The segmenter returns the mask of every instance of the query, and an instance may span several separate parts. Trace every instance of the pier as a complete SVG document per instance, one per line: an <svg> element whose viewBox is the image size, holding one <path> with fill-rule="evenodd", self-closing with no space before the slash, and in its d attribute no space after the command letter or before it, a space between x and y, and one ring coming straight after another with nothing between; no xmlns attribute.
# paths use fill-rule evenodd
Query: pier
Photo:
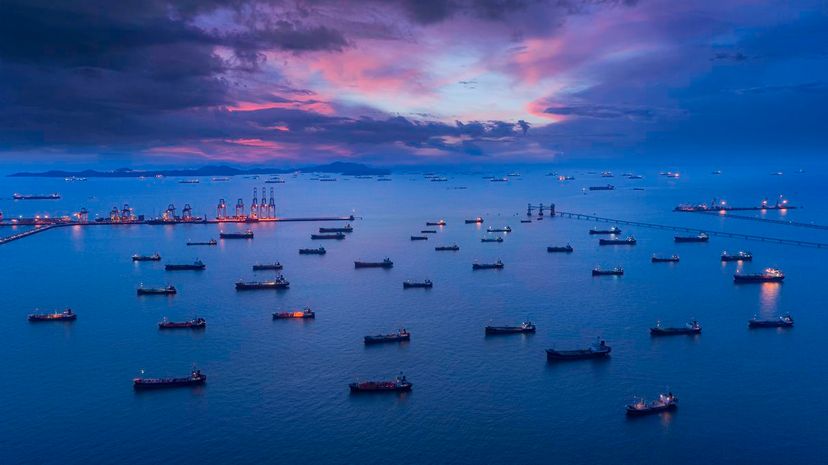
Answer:
<svg viewBox="0 0 828 465"><path fill-rule="evenodd" d="M763 218L752 216L734 214L727 212L699 211L697 213L712 215L724 218L730 218L753 221L764 223L783 225L807 228L823 230L828 230L828 225L821 225L813 223L808 223L785 220Z"/></svg>
<svg viewBox="0 0 828 465"><path fill-rule="evenodd" d="M828 243L805 241L748 234L733 233L718 231L713 231L702 229L635 221L624 220L585 214L570 212L558 211L557 216L565 218L633 226L653 229L657 229L698 234L703 232L711 236L734 238L746 240L757 241L796 246L818 248L828 248Z"/></svg>

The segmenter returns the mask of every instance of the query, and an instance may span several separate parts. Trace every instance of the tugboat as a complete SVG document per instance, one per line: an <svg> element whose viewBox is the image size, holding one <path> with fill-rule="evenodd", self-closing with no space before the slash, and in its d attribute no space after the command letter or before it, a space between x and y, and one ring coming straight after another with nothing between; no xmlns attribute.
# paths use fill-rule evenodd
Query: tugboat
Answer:
<svg viewBox="0 0 828 465"><path fill-rule="evenodd" d="M567 244L567 245L562 247L560 246L551 246L547 247L547 252L550 253L572 253L574 249L573 249L571 245Z"/></svg>
<svg viewBox="0 0 828 465"><path fill-rule="evenodd" d="M207 377L194 367L189 377L177 378L135 378L133 381L133 386L135 390L143 390L167 388L196 386L205 384Z"/></svg>
<svg viewBox="0 0 828 465"><path fill-rule="evenodd" d="M181 322L171 322L165 317L158 324L159 329L206 329L206 319L199 317L193 318L192 320Z"/></svg>
<svg viewBox="0 0 828 465"><path fill-rule="evenodd" d="M76 320L76 314L68 307L64 312L59 312L40 314L32 314L28 315L28 321L33 322L65 321L72 321Z"/></svg>
<svg viewBox="0 0 828 465"><path fill-rule="evenodd" d="M213 246L217 245L217 241L215 239L211 239L208 241L189 241L185 244L188 246Z"/></svg>
<svg viewBox="0 0 828 465"><path fill-rule="evenodd" d="M465 222L467 224L480 224L484 222L484 221L482 217L478 217L474 219L466 219Z"/></svg>
<svg viewBox="0 0 828 465"><path fill-rule="evenodd" d="M590 186L589 189L591 191L608 191L613 190L616 188L612 185L608 184L604 186Z"/></svg>
<svg viewBox="0 0 828 465"><path fill-rule="evenodd" d="M446 225L446 221L441 219L441 220L434 222L426 222L426 226L444 226Z"/></svg>
<svg viewBox="0 0 828 465"><path fill-rule="evenodd" d="M330 228L320 227L319 229L319 233L348 233L353 232L353 227L349 224L347 224L343 227L334 227Z"/></svg>
<svg viewBox="0 0 828 465"><path fill-rule="evenodd" d="M433 284L431 280L427 279L421 282L409 281L403 282L403 289L416 288L432 288Z"/></svg>
<svg viewBox="0 0 828 465"><path fill-rule="evenodd" d="M162 260L160 254L156 253L152 255L141 255L135 254L132 256L132 260L135 261L158 261Z"/></svg>
<svg viewBox="0 0 828 465"><path fill-rule="evenodd" d="M413 241L419 241L428 240L428 237L426 236L410 236L410 240Z"/></svg>
<svg viewBox="0 0 828 465"><path fill-rule="evenodd" d="M752 261L752 254L749 252L740 251L735 254L728 254L726 251L721 254L721 262L729 262Z"/></svg>
<svg viewBox="0 0 828 465"><path fill-rule="evenodd" d="M678 398L670 392L666 394L660 394L657 400L647 403L642 398L626 406L626 416L642 416L661 413L661 412L672 411L676 409L677 407Z"/></svg>
<svg viewBox="0 0 828 465"><path fill-rule="evenodd" d="M554 361L579 360L600 358L607 357L611 351L611 347L607 345L604 340L598 338L598 340L591 346L585 349L563 350L547 349L546 352L548 361Z"/></svg>
<svg viewBox="0 0 828 465"><path fill-rule="evenodd" d="M526 321L518 326L485 326L485 335L499 335L512 334L531 333L535 333L536 327L531 321Z"/></svg>
<svg viewBox="0 0 828 465"><path fill-rule="evenodd" d="M392 268L394 264L389 258L385 258L382 262L371 262L355 261L354 264L355 268Z"/></svg>
<svg viewBox="0 0 828 465"><path fill-rule="evenodd" d="M496 262L492 263L474 263L472 266L473 270L494 269L504 269L504 264L499 258Z"/></svg>
<svg viewBox="0 0 828 465"><path fill-rule="evenodd" d="M254 234L252 230L248 229L247 231L241 232L230 233L220 232L220 239L254 239Z"/></svg>
<svg viewBox="0 0 828 465"><path fill-rule="evenodd" d="M311 240L342 240L346 237L344 233L339 232L332 234L311 234Z"/></svg>
<svg viewBox="0 0 828 465"><path fill-rule="evenodd" d="M459 251L460 249L458 245L454 244L453 245L447 246L437 246L435 247L435 251Z"/></svg>
<svg viewBox="0 0 828 465"><path fill-rule="evenodd" d="M324 247L320 247L318 248L300 248L299 250L299 254L306 255L322 255L326 254L326 251Z"/></svg>
<svg viewBox="0 0 828 465"><path fill-rule="evenodd" d="M706 233L702 232L695 236L674 236L674 241L677 243L690 243L709 242L709 237Z"/></svg>
<svg viewBox="0 0 828 465"><path fill-rule="evenodd" d="M166 286L168 287L154 288L145 288L141 285L137 290L137 295L173 295L177 293L177 289L171 285Z"/></svg>
<svg viewBox="0 0 828 465"><path fill-rule="evenodd" d="M399 330L395 333L387 334L383 335L367 336L364 337L364 344L367 345L396 342L410 341L410 333L404 328Z"/></svg>
<svg viewBox="0 0 828 465"><path fill-rule="evenodd" d="M782 283L785 277L781 270L773 268L766 268L763 273L745 274L738 273L734 274L734 283L767 283L769 282Z"/></svg>
<svg viewBox="0 0 828 465"><path fill-rule="evenodd" d="M251 269L254 271L277 270L276 271L284 269L280 262L274 262L276 263L262 264L254 264Z"/></svg>
<svg viewBox="0 0 828 465"><path fill-rule="evenodd" d="M412 383L408 382L405 376L402 373L391 381L371 381L351 383L349 385L350 393L368 393L391 392L404 392L411 391L412 387Z"/></svg>
<svg viewBox="0 0 828 465"><path fill-rule="evenodd" d="M305 307L302 311L282 312L276 312L271 315L274 320L281 319L315 319L315 313L309 307Z"/></svg>
<svg viewBox="0 0 828 465"><path fill-rule="evenodd" d="M650 328L650 332L651 336L687 335L697 335L701 334L701 325L695 320L693 320L682 327L662 327L660 322L657 322L655 327Z"/></svg>
<svg viewBox="0 0 828 465"><path fill-rule="evenodd" d="M593 228L589 230L589 234L592 235L616 235L621 233L621 229L615 226L605 230Z"/></svg>
<svg viewBox="0 0 828 465"><path fill-rule="evenodd" d="M288 289L290 284L283 276L279 275L275 279L266 281L248 281L250 282L240 281L236 282L235 287L237 291L245 290L280 289Z"/></svg>
<svg viewBox="0 0 828 465"><path fill-rule="evenodd" d="M615 267L610 269L602 269L599 267L597 267L592 270L592 276L623 276L624 272L623 268L619 267Z"/></svg>
<svg viewBox="0 0 828 465"><path fill-rule="evenodd" d="M168 271L195 270L196 271L206 270L206 265L202 261L197 260L191 264L165 264L165 270Z"/></svg>
<svg viewBox="0 0 828 465"><path fill-rule="evenodd" d="M425 230L421 230L420 233L423 234L435 234L438 232L435 230L431 229L427 229Z"/></svg>
<svg viewBox="0 0 828 465"><path fill-rule="evenodd" d="M636 245L637 241L633 236L629 236L625 239L599 239L599 245Z"/></svg>
<svg viewBox="0 0 828 465"><path fill-rule="evenodd" d="M506 227L499 228L495 228L491 227L487 228L487 232L492 233L508 233L512 231L512 229L508 226L504 226Z"/></svg>
<svg viewBox="0 0 828 465"><path fill-rule="evenodd" d="M652 263L664 263L668 262L677 263L680 261L680 257L677 255L673 255L669 257L659 257L654 254L651 259Z"/></svg>
<svg viewBox="0 0 828 465"><path fill-rule="evenodd" d="M748 328L788 328L793 327L794 321L792 317L788 314L774 319L764 320L760 319L756 316L748 322Z"/></svg>
<svg viewBox="0 0 828 465"><path fill-rule="evenodd" d="M505 240L501 237L496 237L498 238L483 238L482 237L481 242L485 243L492 242L501 243Z"/></svg>

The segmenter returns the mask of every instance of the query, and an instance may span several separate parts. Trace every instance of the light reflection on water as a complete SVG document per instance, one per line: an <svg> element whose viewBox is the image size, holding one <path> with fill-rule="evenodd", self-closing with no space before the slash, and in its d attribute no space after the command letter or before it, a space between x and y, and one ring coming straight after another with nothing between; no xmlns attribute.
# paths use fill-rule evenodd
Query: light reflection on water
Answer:
<svg viewBox="0 0 828 465"><path fill-rule="evenodd" d="M778 310L779 295L782 285L781 283L762 283L760 286L760 307L759 312L761 317L765 318L773 316Z"/></svg>

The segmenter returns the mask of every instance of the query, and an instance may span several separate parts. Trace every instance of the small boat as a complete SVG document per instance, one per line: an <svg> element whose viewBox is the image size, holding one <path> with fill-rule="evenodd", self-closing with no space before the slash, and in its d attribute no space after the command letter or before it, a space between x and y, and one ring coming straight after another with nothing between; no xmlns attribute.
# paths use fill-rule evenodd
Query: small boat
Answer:
<svg viewBox="0 0 828 465"><path fill-rule="evenodd" d="M309 307L305 307L302 311L282 312L277 312L272 314L272 318L275 320L280 319L315 319L315 312L310 309Z"/></svg>
<svg viewBox="0 0 828 465"><path fill-rule="evenodd" d="M165 270L170 271L192 270L199 271L206 269L206 265L200 260L197 260L191 264L165 264Z"/></svg>
<svg viewBox="0 0 828 465"><path fill-rule="evenodd" d="M194 367L189 377L175 378L135 378L133 381L133 386L135 390L142 390L168 388L195 386L205 384L207 377Z"/></svg>
<svg viewBox="0 0 828 465"><path fill-rule="evenodd" d="M651 259L652 264L653 263L663 263L670 262L677 263L680 261L680 257L677 255L673 255L669 257L659 257L655 255L653 255Z"/></svg>
<svg viewBox="0 0 828 465"><path fill-rule="evenodd" d="M632 180L636 180L643 179L643 176L639 175L633 175L635 174L628 176L628 179Z"/></svg>
<svg viewBox="0 0 828 465"><path fill-rule="evenodd" d="M512 229L508 226L504 226L506 227L499 228L495 228L491 227L487 228L487 232L492 233L507 233L512 231Z"/></svg>
<svg viewBox="0 0 828 465"><path fill-rule="evenodd" d="M319 233L348 233L353 232L353 227L349 224L347 224L343 227L319 227Z"/></svg>
<svg viewBox="0 0 828 465"><path fill-rule="evenodd" d="M585 349L563 350L547 349L546 352L548 361L554 361L577 360L601 358L606 357L611 353L611 347L607 345L604 340L598 338L598 340L591 346Z"/></svg>
<svg viewBox="0 0 828 465"><path fill-rule="evenodd" d="M202 329L206 328L206 319L199 317L193 318L192 320L181 322L171 322L165 317L158 324L159 329Z"/></svg>
<svg viewBox="0 0 828 465"><path fill-rule="evenodd" d="M216 182L226 182L230 180L230 178L228 177L213 177L212 176L211 181Z"/></svg>
<svg viewBox="0 0 828 465"><path fill-rule="evenodd" d="M601 173L601 177L609 178L614 177L613 173L608 171L606 171Z"/></svg>
<svg viewBox="0 0 828 465"><path fill-rule="evenodd" d="M482 217L478 217L474 219L466 219L465 222L467 224L480 224L484 222L484 221Z"/></svg>
<svg viewBox="0 0 828 465"><path fill-rule="evenodd" d="M283 266L279 261L274 263L264 264L255 264L251 267L253 271L277 270L282 270Z"/></svg>
<svg viewBox="0 0 828 465"><path fill-rule="evenodd" d="M636 245L637 241L633 236L629 236L625 239L599 239L599 245Z"/></svg>
<svg viewBox="0 0 828 465"><path fill-rule="evenodd" d="M749 320L748 325L749 328L786 328L793 327L794 323L793 318L788 314L775 319L771 319L763 320L755 316L753 319Z"/></svg>
<svg viewBox="0 0 828 465"><path fill-rule="evenodd" d="M734 274L734 283L764 283L771 282L782 283L785 277L781 270L773 268L767 268L762 273L746 274L738 273Z"/></svg>
<svg viewBox="0 0 828 465"><path fill-rule="evenodd" d="M453 245L447 246L436 246L435 249L437 251L459 251L460 249L458 245L454 244Z"/></svg>
<svg viewBox="0 0 828 465"><path fill-rule="evenodd" d="M420 233L423 234L436 234L437 232L438 231L431 229L433 230L421 230Z"/></svg>
<svg viewBox="0 0 828 465"><path fill-rule="evenodd" d="M318 248L300 248L299 250L299 254L306 255L322 255L326 254L326 250L323 246Z"/></svg>
<svg viewBox="0 0 828 465"><path fill-rule="evenodd" d="M177 289L171 285L166 286L168 287L152 288L145 288L142 286L137 289L137 295L173 295L177 293Z"/></svg>
<svg viewBox="0 0 828 465"><path fill-rule="evenodd" d="M346 238L344 233L339 232L332 234L311 234L311 240L341 240Z"/></svg>
<svg viewBox="0 0 828 465"><path fill-rule="evenodd" d="M635 401L631 404L626 405L626 415L631 416L642 416L661 413L661 412L672 411L676 409L677 407L678 398L670 392L667 394L660 394L658 399L648 403L641 399Z"/></svg>
<svg viewBox="0 0 828 465"><path fill-rule="evenodd" d="M734 254L728 254L726 251L721 254L721 261L725 262L744 261L752 261L752 254L749 252L740 251Z"/></svg>
<svg viewBox="0 0 828 465"><path fill-rule="evenodd" d="M650 334L653 336L685 335L696 335L701 334L702 329L700 325L696 320L693 320L681 327L662 327L660 322L657 322L655 327L650 328Z"/></svg>
<svg viewBox="0 0 828 465"><path fill-rule="evenodd" d="M217 245L217 241L215 239L211 239L208 241L189 241L185 244L188 246L213 246Z"/></svg>
<svg viewBox="0 0 828 465"><path fill-rule="evenodd" d="M417 241L428 240L428 237L426 236L410 236L410 240L413 241Z"/></svg>
<svg viewBox="0 0 828 465"><path fill-rule="evenodd" d="M481 242L487 243L488 242L494 242L501 243L505 240L501 237L496 237L498 238L483 238L482 237Z"/></svg>
<svg viewBox="0 0 828 465"><path fill-rule="evenodd" d="M531 333L535 333L537 327L532 323L527 321L518 326L485 326L485 335L499 335L512 334Z"/></svg>
<svg viewBox="0 0 828 465"><path fill-rule="evenodd" d="M472 266L473 270L494 269L500 269L504 268L504 263L500 260L495 261L497 262L491 263L474 263Z"/></svg>
<svg viewBox="0 0 828 465"><path fill-rule="evenodd" d="M135 261L158 261L162 260L160 254L156 253L152 255L141 255L135 254L132 256L132 260Z"/></svg>
<svg viewBox="0 0 828 465"><path fill-rule="evenodd" d="M288 289L290 284L283 276L279 275L275 279L266 281L240 281L236 282L235 287L237 291L246 290L281 289Z"/></svg>
<svg viewBox="0 0 828 465"><path fill-rule="evenodd" d="M69 308L62 312L44 313L37 313L28 315L28 321L33 322L65 321L72 321L76 320L76 314Z"/></svg>
<svg viewBox="0 0 828 465"><path fill-rule="evenodd" d="M709 241L709 237L706 233L702 232L695 236L674 236L674 241L677 243L688 243L707 242Z"/></svg>
<svg viewBox="0 0 828 465"><path fill-rule="evenodd" d="M602 269L599 267L597 267L592 270L592 276L621 276L625 273L622 267L616 267L608 269Z"/></svg>
<svg viewBox="0 0 828 465"><path fill-rule="evenodd" d="M200 183L200 180L198 179L187 179L183 180L179 180L178 182L182 184L196 184Z"/></svg>
<svg viewBox="0 0 828 465"><path fill-rule="evenodd" d="M354 264L355 268L393 268L393 261L386 257L383 261L379 262L371 262L355 261Z"/></svg>
<svg viewBox="0 0 828 465"><path fill-rule="evenodd" d="M571 245L567 244L566 246L551 246L547 247L547 252L550 253L570 253L574 250Z"/></svg>
<svg viewBox="0 0 828 465"><path fill-rule="evenodd" d="M364 344L367 345L396 342L410 341L410 334L407 330L403 328L394 333L382 335L368 336L364 336Z"/></svg>
<svg viewBox="0 0 828 465"><path fill-rule="evenodd" d="M521 219L520 222L523 223L532 223L532 220L530 219Z"/></svg>
<svg viewBox="0 0 828 465"><path fill-rule="evenodd" d="M593 228L589 230L589 234L592 235L612 235L619 234L621 233L621 229L617 227L613 227L609 229L599 229Z"/></svg>
<svg viewBox="0 0 828 465"><path fill-rule="evenodd" d="M446 221L444 220L438 220L440 221L432 222L426 222L426 226L444 226L446 225Z"/></svg>
<svg viewBox="0 0 828 465"><path fill-rule="evenodd" d="M389 381L371 381L351 383L349 385L350 393L368 393L391 392L404 392L411 391L412 385L402 373L395 380Z"/></svg>
<svg viewBox="0 0 828 465"><path fill-rule="evenodd" d="M562 176L558 176L558 180L561 181L568 181L575 180L575 178L574 176L570 176L560 175Z"/></svg>
<svg viewBox="0 0 828 465"><path fill-rule="evenodd" d="M421 282L407 281L403 282L403 289L414 288L433 288L433 282L427 279Z"/></svg>
<svg viewBox="0 0 828 465"><path fill-rule="evenodd" d="M58 200L61 198L60 194L55 193L49 194L22 194L15 193L13 196L13 200Z"/></svg>

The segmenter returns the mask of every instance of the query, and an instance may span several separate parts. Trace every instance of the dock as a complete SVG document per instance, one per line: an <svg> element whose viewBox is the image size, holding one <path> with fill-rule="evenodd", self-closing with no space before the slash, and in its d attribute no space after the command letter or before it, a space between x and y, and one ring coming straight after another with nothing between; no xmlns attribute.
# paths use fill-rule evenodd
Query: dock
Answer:
<svg viewBox="0 0 828 465"><path fill-rule="evenodd" d="M36 222L18 222L0 221L0 226L33 226L33 228L22 232L0 238L0 245L5 244L31 236L54 228L70 226L123 226L134 225L157 226L171 226L185 224L247 224L289 222L319 222L342 221L354 221L355 217L352 215L347 216L315 217L301 217L269 218L256 219L247 217L239 218L204 219L186 220L179 219L166 221L148 220L112 221L108 220L87 222L73 221L67 221L63 219L40 219Z"/></svg>
<svg viewBox="0 0 828 465"><path fill-rule="evenodd" d="M667 230L671 231L698 234L703 232L710 236L714 236L747 240L764 242L795 246L817 248L824 248L828 249L828 243L815 242L748 234L734 233L727 232L660 224L644 222L625 220L571 212L556 211L558 217L573 219L632 226L653 229Z"/></svg>

